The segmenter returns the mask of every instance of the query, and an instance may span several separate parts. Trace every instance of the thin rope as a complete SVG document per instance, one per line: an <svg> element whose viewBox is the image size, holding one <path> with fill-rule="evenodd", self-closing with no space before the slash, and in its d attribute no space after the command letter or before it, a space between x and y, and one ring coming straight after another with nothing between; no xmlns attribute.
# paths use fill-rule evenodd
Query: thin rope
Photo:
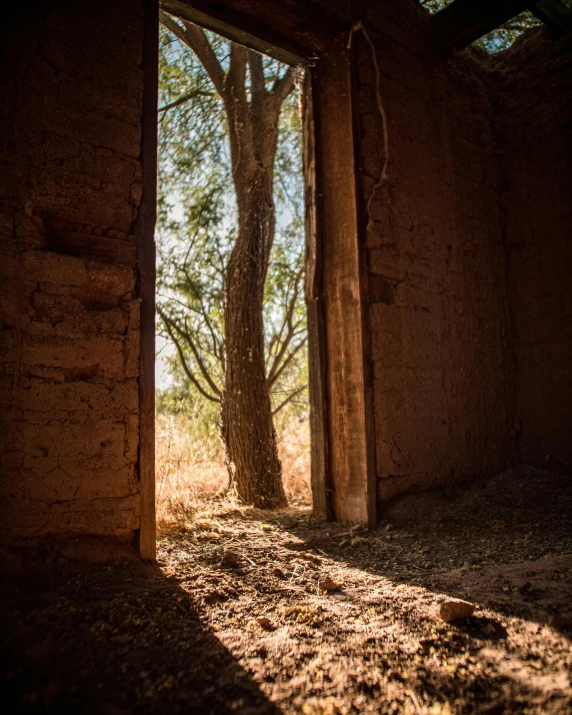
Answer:
<svg viewBox="0 0 572 715"><path fill-rule="evenodd" d="M373 186L366 204L366 208L368 219L367 230L369 231L373 222L371 214L371 205L379 188L384 180L388 179L387 171L389 156L388 125L386 112L383 106L380 87L381 75L374 45L368 32L361 20L357 20L352 26L349 33L347 48L351 49L354 34L361 31L370 48L376 76L376 103L382 121L384 150L384 161L381 174Z"/></svg>

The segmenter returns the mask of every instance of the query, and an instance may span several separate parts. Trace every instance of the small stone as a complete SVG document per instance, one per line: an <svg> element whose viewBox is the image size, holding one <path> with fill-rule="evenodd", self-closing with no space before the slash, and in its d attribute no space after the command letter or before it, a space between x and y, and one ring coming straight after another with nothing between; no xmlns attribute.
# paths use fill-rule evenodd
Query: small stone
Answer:
<svg viewBox="0 0 572 715"><path fill-rule="evenodd" d="M324 580L320 581L318 585L321 591L332 592L340 591L341 585L332 580L330 576L327 576Z"/></svg>
<svg viewBox="0 0 572 715"><path fill-rule="evenodd" d="M240 565L240 557L237 553L230 551L226 551L223 555L221 563L222 566L231 567L236 567Z"/></svg>
<svg viewBox="0 0 572 715"><path fill-rule="evenodd" d="M456 600L449 600L444 602L440 605L439 614L442 620L448 623L458 619L466 618L472 615L476 608L475 604L466 601L454 599Z"/></svg>
<svg viewBox="0 0 572 715"><path fill-rule="evenodd" d="M272 624L269 618L264 616L260 616L256 620L259 626L265 630L272 630Z"/></svg>

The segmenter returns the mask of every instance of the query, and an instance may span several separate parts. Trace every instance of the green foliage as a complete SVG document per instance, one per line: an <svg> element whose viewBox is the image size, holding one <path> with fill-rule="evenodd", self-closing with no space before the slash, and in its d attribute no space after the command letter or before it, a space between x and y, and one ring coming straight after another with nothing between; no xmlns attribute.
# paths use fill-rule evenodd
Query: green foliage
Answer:
<svg viewBox="0 0 572 715"><path fill-rule="evenodd" d="M224 104L196 55L163 27L160 43L158 254L158 284L159 333L172 342L177 339L181 352L168 360L173 383L159 398L159 409L205 415L205 421L214 420L220 405L215 401L223 391L225 358L223 313L224 275L237 231L237 211L232 175ZM274 195L277 214L277 225L265 291L265 329L268 374L277 355L288 356L306 337L306 320L303 293L303 256L304 252L301 123L297 92L292 92L283 105L279 122L280 134L275 166ZM271 388L274 408L307 382L307 349L303 344L289 361ZM230 43L212 33L206 34L224 70L228 67ZM268 89L285 71L285 66L266 56L262 61ZM307 402L303 389L283 413L305 409Z"/></svg>

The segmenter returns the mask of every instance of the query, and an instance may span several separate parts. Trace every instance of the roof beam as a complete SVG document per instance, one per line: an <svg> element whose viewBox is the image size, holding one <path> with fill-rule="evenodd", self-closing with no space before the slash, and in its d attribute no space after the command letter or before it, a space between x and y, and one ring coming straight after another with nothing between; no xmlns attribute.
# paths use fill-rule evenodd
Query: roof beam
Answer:
<svg viewBox="0 0 572 715"><path fill-rule="evenodd" d="M550 29L555 32L562 32L572 27L572 12L559 0L541 0L529 9L530 11Z"/></svg>
<svg viewBox="0 0 572 715"><path fill-rule="evenodd" d="M510 20L534 4L534 0L454 0L451 4L434 15L431 20L438 52L445 55L454 50L462 49Z"/></svg>

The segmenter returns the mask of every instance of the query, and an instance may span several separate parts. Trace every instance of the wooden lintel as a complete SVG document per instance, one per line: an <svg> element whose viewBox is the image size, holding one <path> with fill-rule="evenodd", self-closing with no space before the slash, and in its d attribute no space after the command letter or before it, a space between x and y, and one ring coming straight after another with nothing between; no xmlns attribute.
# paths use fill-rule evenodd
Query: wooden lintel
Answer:
<svg viewBox="0 0 572 715"><path fill-rule="evenodd" d="M564 4L561 0L541 0L530 8L531 12L547 26L552 32L564 32L572 27L572 12Z"/></svg>
<svg viewBox="0 0 572 715"><path fill-rule="evenodd" d="M432 28L436 47L439 53L446 55L455 50L462 49L510 20L517 15L529 8L534 4L531 0L456 0L434 15L431 20Z"/></svg>
<svg viewBox="0 0 572 715"><path fill-rule="evenodd" d="M171 14L198 25L232 41L255 50L286 64L295 66L310 58L310 54L301 47L297 47L276 33L269 33L269 27L263 24L259 27L254 17L236 11L232 13L224 3L219 7L220 3L209 2L205 9L200 8L201 3L193 2L192 6L188 0L161 0L161 8ZM229 22L229 16L232 16L232 22Z"/></svg>

